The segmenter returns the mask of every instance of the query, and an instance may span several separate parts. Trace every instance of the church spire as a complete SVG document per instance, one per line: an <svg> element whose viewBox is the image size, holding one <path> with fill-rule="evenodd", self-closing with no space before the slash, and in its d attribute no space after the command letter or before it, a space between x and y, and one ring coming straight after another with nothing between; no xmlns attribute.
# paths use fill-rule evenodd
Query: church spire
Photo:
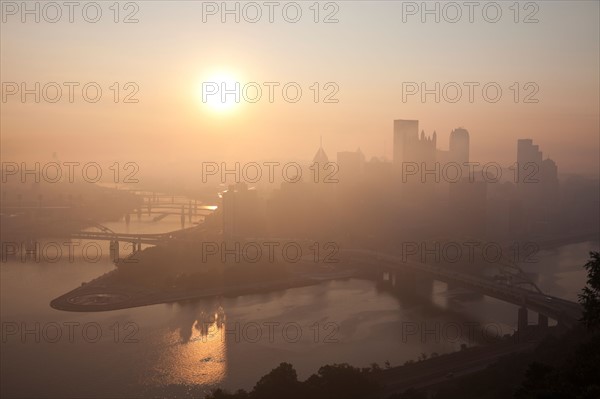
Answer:
<svg viewBox="0 0 600 399"><path fill-rule="evenodd" d="M318 150L313 159L313 164L315 163L319 163L320 165L324 165L329 162L328 158L322 146L322 134L320 137L320 146Z"/></svg>

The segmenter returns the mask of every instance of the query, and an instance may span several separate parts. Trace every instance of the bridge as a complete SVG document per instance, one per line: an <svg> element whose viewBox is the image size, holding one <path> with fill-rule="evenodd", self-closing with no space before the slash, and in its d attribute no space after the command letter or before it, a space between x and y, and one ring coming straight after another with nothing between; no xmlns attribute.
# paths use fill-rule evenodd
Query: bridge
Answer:
<svg viewBox="0 0 600 399"><path fill-rule="evenodd" d="M182 202L153 202L149 200L142 203L137 207L126 214L126 219L132 215L137 215L140 219L142 214L152 215L150 214L167 215L175 215L183 217L187 216L191 222L192 215L206 216L218 208L217 206L209 205L202 205L202 203L196 200L189 200ZM6 213L7 215L28 213L41 211L54 212L69 212L77 208L73 206L42 206L41 203L32 203L30 204L2 204L2 213Z"/></svg>
<svg viewBox="0 0 600 399"><path fill-rule="evenodd" d="M140 245L157 245L166 243L171 240L189 240L189 234L204 230L203 226L194 226L164 233L120 233L90 219L69 219L63 221L58 227L56 221L47 221L43 223L31 223L27 225L19 225L11 231L12 239L21 241L28 252L32 253L36 251L35 242L37 237L73 239L97 241L109 241L111 258L118 264L120 257L120 242L131 243L132 254L142 249ZM83 226L87 230L79 230Z"/></svg>
<svg viewBox="0 0 600 399"><path fill-rule="evenodd" d="M63 235L64 238L73 239L91 240L110 241L122 241L140 243L144 244L155 245L168 240L173 236L167 233L157 234L145 234L123 233L88 231L81 231Z"/></svg>
<svg viewBox="0 0 600 399"><path fill-rule="evenodd" d="M532 290L513 285L499 282L479 276L455 271L441 266L407 260L397 256L364 249L345 249L340 251L340 256L345 259L375 268L381 268L392 272L403 273L412 273L450 284L455 285L519 306L518 323L519 331L528 326L527 313L527 308L537 312L539 316L539 324L543 327L548 325L548 317L557 320L560 325L572 326L581 318L582 310L579 304L556 297L547 295L539 290ZM391 283L395 284L395 277Z"/></svg>

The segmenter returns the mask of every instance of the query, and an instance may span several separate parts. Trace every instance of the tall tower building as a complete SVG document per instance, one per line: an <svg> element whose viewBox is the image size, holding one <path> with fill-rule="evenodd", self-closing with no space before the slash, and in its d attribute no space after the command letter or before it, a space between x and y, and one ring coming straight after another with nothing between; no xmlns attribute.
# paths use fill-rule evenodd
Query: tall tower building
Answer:
<svg viewBox="0 0 600 399"><path fill-rule="evenodd" d="M342 184L353 184L358 182L362 179L364 172L365 157L359 147L356 152L346 151L337 153L337 161L339 169L339 182Z"/></svg>
<svg viewBox="0 0 600 399"><path fill-rule="evenodd" d="M394 120L394 157L393 162L396 167L401 167L403 163L409 162L424 163L430 164L436 161L437 134L435 131L431 137L425 135L423 130L419 137L418 126L418 120Z"/></svg>
<svg viewBox="0 0 600 399"><path fill-rule="evenodd" d="M401 166L403 162L412 160L404 158L410 148L410 144L418 141L418 120L394 120L393 164Z"/></svg>
<svg viewBox="0 0 600 399"><path fill-rule="evenodd" d="M516 179L519 197L521 201L521 210L522 214L519 217L522 222L521 233L529 234L533 233L538 234L548 229L546 215L547 211L546 200L544 197L544 189L542 171L542 166L543 155L538 146L533 144L533 140L529 139L519 139L517 145L517 158ZM551 177L556 171L551 162L546 162L544 173Z"/></svg>
<svg viewBox="0 0 600 399"><path fill-rule="evenodd" d="M558 167L556 163L549 158L547 158L541 162L540 179L543 203L546 208L553 210L558 207L559 195Z"/></svg>
<svg viewBox="0 0 600 399"><path fill-rule="evenodd" d="M229 185L228 190L222 193L223 232L223 239L228 240L241 239L256 236L260 230L261 220L257 191L253 189L248 189L247 185L243 182L236 185Z"/></svg>
<svg viewBox="0 0 600 399"><path fill-rule="evenodd" d="M449 142L449 158L451 162L456 162L460 165L463 165L463 163L469 162L469 153L470 141L469 134L467 130L463 128L459 128L452 131L450 135Z"/></svg>
<svg viewBox="0 0 600 399"><path fill-rule="evenodd" d="M542 153L539 149L539 145L533 145L533 140L529 139L518 139L517 152L518 179L517 181L519 184L530 183L534 180L539 180L539 173L542 162Z"/></svg>

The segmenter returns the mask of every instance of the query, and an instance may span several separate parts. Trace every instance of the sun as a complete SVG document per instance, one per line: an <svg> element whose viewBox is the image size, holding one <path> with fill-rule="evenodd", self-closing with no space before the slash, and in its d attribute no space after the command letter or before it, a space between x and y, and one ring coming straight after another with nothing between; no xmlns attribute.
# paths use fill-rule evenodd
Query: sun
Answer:
<svg viewBox="0 0 600 399"><path fill-rule="evenodd" d="M231 72L216 72L207 75L207 78L201 80L198 90L200 99L203 106L208 107L211 111L222 112L231 111L239 106L242 100L241 91L241 82Z"/></svg>

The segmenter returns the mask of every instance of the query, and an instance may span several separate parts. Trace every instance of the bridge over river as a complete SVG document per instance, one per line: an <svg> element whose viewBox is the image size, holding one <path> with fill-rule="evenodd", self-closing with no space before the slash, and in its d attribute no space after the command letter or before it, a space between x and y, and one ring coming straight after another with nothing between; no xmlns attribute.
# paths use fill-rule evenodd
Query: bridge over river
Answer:
<svg viewBox="0 0 600 399"><path fill-rule="evenodd" d="M341 260L348 260L362 265L381 269L393 273L399 273L399 281L402 277L411 276L419 276L445 282L454 285L519 306L519 330L528 326L527 309L531 309L539 314L539 325L547 326L549 317L566 326L572 326L581 318L582 310L579 304L553 296L547 295L540 291L536 291L497 281L485 277L452 270L442 266L406 260L401 257L374 251L361 249L346 249L340 251Z"/></svg>

